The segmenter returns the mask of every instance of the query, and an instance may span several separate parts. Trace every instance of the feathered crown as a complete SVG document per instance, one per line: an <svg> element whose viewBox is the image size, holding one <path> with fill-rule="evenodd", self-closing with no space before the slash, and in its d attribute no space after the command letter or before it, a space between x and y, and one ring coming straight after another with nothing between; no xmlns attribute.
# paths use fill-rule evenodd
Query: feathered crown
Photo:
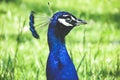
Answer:
<svg viewBox="0 0 120 80"><path fill-rule="evenodd" d="M30 22L29 20L30 30L34 38L35 37L37 39L39 39L39 36L36 30L37 27L40 27L45 26L49 24L51 20L51 17L46 14L43 14L37 13L33 11L31 11L29 18ZM48 3L48 7L51 13L51 16L53 14L51 9L50 6L49 1Z"/></svg>

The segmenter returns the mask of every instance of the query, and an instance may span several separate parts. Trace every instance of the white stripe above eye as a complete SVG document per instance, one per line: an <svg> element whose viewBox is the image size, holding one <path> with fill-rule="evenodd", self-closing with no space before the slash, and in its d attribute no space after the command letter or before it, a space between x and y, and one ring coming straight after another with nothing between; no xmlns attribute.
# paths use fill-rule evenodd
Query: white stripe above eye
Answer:
<svg viewBox="0 0 120 80"><path fill-rule="evenodd" d="M65 17L70 16L68 15L62 15Z"/></svg>
<svg viewBox="0 0 120 80"><path fill-rule="evenodd" d="M73 26L73 25L65 21L67 20L59 18L58 21L62 24L66 26Z"/></svg>

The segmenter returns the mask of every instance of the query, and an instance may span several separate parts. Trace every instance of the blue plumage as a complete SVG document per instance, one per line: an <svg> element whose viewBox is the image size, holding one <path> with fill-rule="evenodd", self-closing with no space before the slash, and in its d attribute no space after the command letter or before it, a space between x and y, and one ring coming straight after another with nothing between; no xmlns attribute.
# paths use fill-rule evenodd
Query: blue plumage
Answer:
<svg viewBox="0 0 120 80"><path fill-rule="evenodd" d="M78 80L78 79L77 73L74 66L70 58L66 49L65 42L65 37L71 30L71 29L79 23L82 22L80 23L86 24L86 22L82 20L80 20L75 17L71 14L67 12L56 12L58 13L54 14L51 20L51 21L50 25L49 23L48 36L49 51L50 50L49 56L47 61L47 65L46 72L47 80ZM70 17L71 21L72 22L67 22L70 24L65 23L69 20ZM71 24L72 26L69 25ZM63 23L62 21L63 19Z"/></svg>
<svg viewBox="0 0 120 80"><path fill-rule="evenodd" d="M65 44L65 37L74 27L79 25L82 24L86 24L86 22L80 19L78 19L74 16L71 14L67 12L58 12L53 15L53 16L50 20L49 26L48 28L48 32L47 36L48 38L49 52L50 50L47 62L46 70L46 74L47 80L79 80L78 77L76 70L73 63L68 54ZM36 37L37 32L35 31L34 26L34 20L33 22L30 16L30 29L34 37Z"/></svg>

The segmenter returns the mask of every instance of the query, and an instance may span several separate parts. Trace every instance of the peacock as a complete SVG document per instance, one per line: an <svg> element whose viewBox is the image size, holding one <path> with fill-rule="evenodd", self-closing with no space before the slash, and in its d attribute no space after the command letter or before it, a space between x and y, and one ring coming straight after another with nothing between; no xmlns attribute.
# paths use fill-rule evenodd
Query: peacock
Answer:
<svg viewBox="0 0 120 80"><path fill-rule="evenodd" d="M82 24L87 24L87 22L83 20L76 18L75 16L68 12L64 11L58 11L60 12L56 12L52 17L53 18L49 18L49 24L48 28L47 37L49 49L49 55L47 61L46 70L46 74L47 80L79 80L78 77L77 72L73 63L70 57L66 48L65 42L65 38L70 31L76 26L78 26ZM36 31L35 29L34 22L34 14L33 11L30 15L30 20L29 25L30 23L30 29L32 33L32 34L35 38L39 38L39 36Z"/></svg>

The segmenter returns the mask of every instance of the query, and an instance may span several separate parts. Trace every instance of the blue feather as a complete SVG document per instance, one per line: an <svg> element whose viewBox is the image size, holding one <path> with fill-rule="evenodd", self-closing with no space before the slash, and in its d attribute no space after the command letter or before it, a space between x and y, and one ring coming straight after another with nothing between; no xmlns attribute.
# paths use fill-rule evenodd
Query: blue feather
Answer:
<svg viewBox="0 0 120 80"><path fill-rule="evenodd" d="M70 27L67 27L63 25L58 22L58 18L61 18L62 15L69 15L74 17L73 15L67 12L57 12L57 13L53 15L51 22L49 25L48 34L48 42L50 51L49 56L47 61L47 65L46 72L47 80L78 80L78 76L75 68L74 65L69 56L65 45L65 37L71 30L74 26Z"/></svg>

